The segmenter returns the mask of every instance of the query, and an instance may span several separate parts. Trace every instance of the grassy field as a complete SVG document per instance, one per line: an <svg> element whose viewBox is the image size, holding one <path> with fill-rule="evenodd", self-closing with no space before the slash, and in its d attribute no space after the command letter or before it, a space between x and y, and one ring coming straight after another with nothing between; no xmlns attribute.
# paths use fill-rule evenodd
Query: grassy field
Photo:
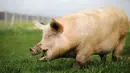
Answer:
<svg viewBox="0 0 130 73"><path fill-rule="evenodd" d="M39 30L35 30L18 28L19 26L17 28L9 29L0 29L0 73L130 73L130 60L128 60L128 58L130 55L130 32L129 34L126 41L126 45L123 51L123 59L116 62L112 63L110 59L110 55L109 54L106 63L102 62L98 56L93 56L88 64L85 68L81 69L75 69L71 68L71 66L74 60L70 58L67 59L63 58L58 59L53 61L47 62L40 62L36 60L40 57L39 55L34 57L30 55L29 48L34 46L36 44L41 40L41 33Z"/></svg>

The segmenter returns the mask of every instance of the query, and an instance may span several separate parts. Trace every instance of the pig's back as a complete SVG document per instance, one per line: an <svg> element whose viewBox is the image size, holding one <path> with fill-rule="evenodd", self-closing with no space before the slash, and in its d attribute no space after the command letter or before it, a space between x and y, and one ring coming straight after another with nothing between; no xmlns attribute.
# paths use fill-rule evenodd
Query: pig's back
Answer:
<svg viewBox="0 0 130 73"><path fill-rule="evenodd" d="M90 33L88 32L87 34L91 35L91 34L95 36L97 36L102 35L99 37L103 37L102 38L106 36L111 34L111 32L118 31L119 31L119 33L120 35L126 32L128 32L129 25L128 21L129 21L127 16L121 9L113 7L103 7L101 8L88 11L81 11L80 13L85 15L80 17L79 18L79 22L77 18L78 24L76 25L80 25L78 26L84 28L83 31L84 33L85 31L84 35L86 32L86 31L90 31ZM83 27L81 26L82 24L83 26ZM85 27L86 25L86 29Z"/></svg>
<svg viewBox="0 0 130 73"><path fill-rule="evenodd" d="M59 21L64 27L64 31L65 35L68 35L73 37L74 36L78 36L76 37L81 36L79 37L86 36L98 36L94 38L100 38L98 37L102 38L102 39L111 34L111 32L118 31L120 32L120 34L124 32L128 31L129 24L128 23L128 18L125 13L121 10L117 8L113 7L101 7L101 8L84 11L81 11L77 13L70 14L63 16L56 20Z"/></svg>

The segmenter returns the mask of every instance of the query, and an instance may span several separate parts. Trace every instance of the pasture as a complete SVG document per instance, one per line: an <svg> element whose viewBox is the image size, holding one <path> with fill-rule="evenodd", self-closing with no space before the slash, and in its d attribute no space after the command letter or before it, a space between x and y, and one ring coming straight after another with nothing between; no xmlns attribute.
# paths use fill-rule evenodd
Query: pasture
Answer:
<svg viewBox="0 0 130 73"><path fill-rule="evenodd" d="M10 29L8 28L0 28L0 73L130 73L130 59L128 59L128 57L130 58L130 33L128 33L128 36L126 40L126 44L123 51L122 55L123 59L119 60L116 62L111 62L111 55L110 53L107 57L107 61L105 62L100 60L99 56L92 56L88 64L85 68L81 69L73 69L71 66L74 60L75 59L69 58L61 58L53 61L47 62L40 62L36 59L40 58L40 55L36 56L31 56L29 49L31 47L32 47L40 41L42 37L42 34L40 30L33 30L33 26L32 24L26 25L23 24L22 26L20 25L21 26L14 25L14 27Z"/></svg>

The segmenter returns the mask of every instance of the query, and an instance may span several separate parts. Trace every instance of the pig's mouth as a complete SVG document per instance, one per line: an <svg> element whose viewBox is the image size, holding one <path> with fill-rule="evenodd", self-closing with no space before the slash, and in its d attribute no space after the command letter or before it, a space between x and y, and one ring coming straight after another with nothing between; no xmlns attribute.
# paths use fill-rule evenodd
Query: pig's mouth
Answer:
<svg viewBox="0 0 130 73"><path fill-rule="evenodd" d="M47 61L47 49L44 49L44 50L37 45L35 47L31 48L30 49L31 54L34 56L39 54L42 53L41 58L40 57L39 61Z"/></svg>
<svg viewBox="0 0 130 73"><path fill-rule="evenodd" d="M41 61L47 61L47 51L42 51L42 55L41 56L38 60ZM31 52L33 56L36 55L40 54L41 52L38 52L34 49L32 49Z"/></svg>

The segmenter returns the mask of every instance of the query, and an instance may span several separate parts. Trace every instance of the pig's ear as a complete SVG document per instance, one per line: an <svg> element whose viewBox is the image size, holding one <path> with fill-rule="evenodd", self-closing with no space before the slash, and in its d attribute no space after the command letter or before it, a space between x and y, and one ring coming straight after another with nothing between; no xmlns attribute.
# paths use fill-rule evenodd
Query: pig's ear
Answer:
<svg viewBox="0 0 130 73"><path fill-rule="evenodd" d="M58 22L54 19L52 19L50 26L53 30L59 33L62 33L63 31L63 26Z"/></svg>
<svg viewBox="0 0 130 73"><path fill-rule="evenodd" d="M37 21L33 21L33 24L41 30L42 30L45 24L41 22Z"/></svg>

